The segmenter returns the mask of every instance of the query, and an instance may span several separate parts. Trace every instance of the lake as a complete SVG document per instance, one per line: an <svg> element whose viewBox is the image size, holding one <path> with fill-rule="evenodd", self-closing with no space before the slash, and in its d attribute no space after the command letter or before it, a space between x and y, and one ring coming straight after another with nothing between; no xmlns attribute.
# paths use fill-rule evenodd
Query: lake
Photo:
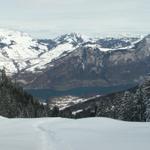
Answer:
<svg viewBox="0 0 150 150"><path fill-rule="evenodd" d="M120 91L128 89L135 86L136 85L122 85L124 86L120 86L104 87L81 87L68 90L62 91L53 90L49 89L25 89L26 91L35 97L42 99L44 102L44 100L48 100L51 97L57 97L70 95L73 96L89 96L100 95L109 94L111 93Z"/></svg>

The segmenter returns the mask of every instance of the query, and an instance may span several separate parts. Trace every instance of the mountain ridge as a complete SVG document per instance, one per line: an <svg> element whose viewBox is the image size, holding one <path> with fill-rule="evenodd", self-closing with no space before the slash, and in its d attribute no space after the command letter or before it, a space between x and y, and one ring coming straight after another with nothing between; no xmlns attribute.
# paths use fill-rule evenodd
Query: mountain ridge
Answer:
<svg viewBox="0 0 150 150"><path fill-rule="evenodd" d="M60 52L59 57L64 52L68 50L72 51L73 46L74 48L78 47L84 43L89 43L93 44L93 46L96 46L96 40L94 39L89 38L80 34L75 33L65 34L53 39L39 40L34 39L26 33L17 31L6 30L0 29L0 42L1 56L4 60L8 61L12 61L12 63L15 64L16 63L17 65L10 64L10 68L8 69L6 67L6 71L11 74L12 73L17 73L18 69L20 71L24 69L29 65L28 69L31 65L33 66L37 64L42 65L37 59L40 59L42 56L41 61L43 61L42 58L45 58L43 54L48 55L50 50L55 50L55 53L57 53L57 48L56 50L54 49L58 47L62 52ZM15 70L9 70L13 65L13 69ZM53 59L57 58L57 56L55 56ZM51 62L49 61L50 62L45 62L45 64ZM90 47L90 44L86 45ZM24 63L20 62L24 60ZM49 55L54 55L53 53ZM66 50L63 49L67 48L66 49ZM64 44L66 45L61 45ZM20 59L21 61L18 60Z"/></svg>
<svg viewBox="0 0 150 150"><path fill-rule="evenodd" d="M61 89L81 87L94 86L110 86L139 83L144 77L148 73L149 67L148 63L150 54L149 49L149 35L143 38L125 37L119 39L113 38L96 39L87 37L80 34L74 33L62 35L54 39L42 39L36 40L24 33L18 32L11 32L3 35L0 31L0 56L1 60L0 67L5 67L8 74L14 79L21 83L25 88L48 88ZM141 67L140 71L138 66L142 66ZM147 67L143 68L144 64ZM128 75L129 80L126 79Z"/></svg>

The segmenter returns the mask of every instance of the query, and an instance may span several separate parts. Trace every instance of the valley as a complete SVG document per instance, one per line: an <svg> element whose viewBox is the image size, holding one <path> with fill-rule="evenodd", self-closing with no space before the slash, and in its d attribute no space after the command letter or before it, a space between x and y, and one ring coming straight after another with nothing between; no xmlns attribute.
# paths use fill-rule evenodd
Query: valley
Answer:
<svg viewBox="0 0 150 150"><path fill-rule="evenodd" d="M96 116L101 116L130 121L145 121L149 120L149 96L143 87L144 83L149 81L150 59L150 35L137 37L121 37L115 38L111 37L99 38L91 38L81 34L73 33L61 35L53 39L35 39L25 33L17 31L6 30L0 29L0 56L1 60L0 65L12 81L11 85L18 90L22 89L21 93L23 97L25 96L27 102L23 106L26 110L17 112L16 116L20 115L27 116L25 115L34 116L57 116L71 118L78 118ZM7 86L11 89L7 92L13 97L11 87ZM23 89L32 94L26 96L26 92L23 91ZM4 111L8 117L12 115ZM30 107L30 115L28 111L28 104ZM39 106L34 106L36 103L37 100ZM2 80L2 92L4 85ZM149 84L145 87L149 89ZM14 100L15 105L17 107L16 101ZM33 103L31 107L29 103ZM10 105L14 110L14 106ZM21 86L22 88L17 88Z"/></svg>

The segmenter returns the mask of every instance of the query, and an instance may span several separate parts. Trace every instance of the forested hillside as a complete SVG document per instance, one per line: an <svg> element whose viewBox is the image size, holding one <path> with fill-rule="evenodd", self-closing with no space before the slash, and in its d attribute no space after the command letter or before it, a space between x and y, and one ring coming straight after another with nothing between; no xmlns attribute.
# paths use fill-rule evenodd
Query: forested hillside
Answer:
<svg viewBox="0 0 150 150"><path fill-rule="evenodd" d="M124 91L115 93L100 97L94 98L89 101L72 106L62 111L63 116L69 117L70 116L74 118L78 118L95 116L102 117L107 117L121 120L130 121L150 121L150 80L146 80L143 84L131 89Z"/></svg>
<svg viewBox="0 0 150 150"><path fill-rule="evenodd" d="M54 110L50 110L48 106L46 105L41 104L40 102L24 91L21 87L16 84L18 83L14 83L6 76L5 71L4 69L0 71L0 115L3 116L11 118L19 117L23 118L24 117L28 118L37 117L56 116L55 112L57 112L57 111L54 107Z"/></svg>

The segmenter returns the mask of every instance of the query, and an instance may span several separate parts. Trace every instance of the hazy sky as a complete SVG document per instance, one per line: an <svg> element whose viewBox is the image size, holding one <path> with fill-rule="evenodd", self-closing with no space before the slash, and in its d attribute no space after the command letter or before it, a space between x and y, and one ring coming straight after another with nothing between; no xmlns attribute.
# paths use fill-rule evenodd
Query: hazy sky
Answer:
<svg viewBox="0 0 150 150"><path fill-rule="evenodd" d="M0 0L0 28L7 28L25 31L36 37L49 37L57 35L64 33L74 32L78 32L83 33L89 35L98 35L121 34L126 32L135 34L138 33L150 33L150 0Z"/></svg>

